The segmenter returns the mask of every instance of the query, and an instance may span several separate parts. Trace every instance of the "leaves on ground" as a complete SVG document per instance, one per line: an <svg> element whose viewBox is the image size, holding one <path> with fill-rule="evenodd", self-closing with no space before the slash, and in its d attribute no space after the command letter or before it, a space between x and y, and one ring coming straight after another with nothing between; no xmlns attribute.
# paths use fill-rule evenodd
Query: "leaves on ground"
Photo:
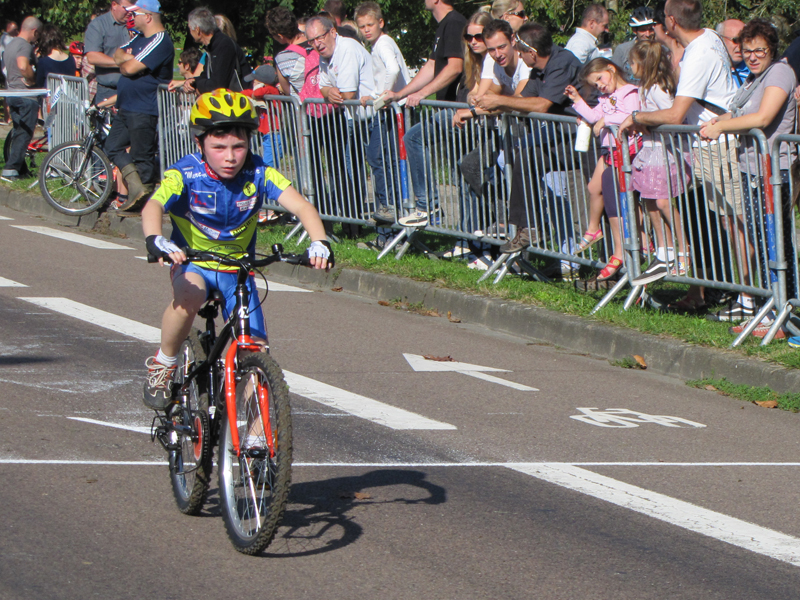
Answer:
<svg viewBox="0 0 800 600"><path fill-rule="evenodd" d="M457 317L453 317L451 311L447 311L447 317L450 322L455 323L460 323L461 319Z"/></svg>
<svg viewBox="0 0 800 600"><path fill-rule="evenodd" d="M338 287L331 288L331 291L337 292L341 292L343 291L343 287L340 286Z"/></svg>
<svg viewBox="0 0 800 600"><path fill-rule="evenodd" d="M379 303L378 304L382 306L391 306L391 303L387 301L381 300L377 302Z"/></svg>
<svg viewBox="0 0 800 600"><path fill-rule="evenodd" d="M443 356L424 355L423 358L427 360L435 361L440 362L457 362L451 356L447 356L441 357Z"/></svg>
<svg viewBox="0 0 800 600"><path fill-rule="evenodd" d="M647 365L645 360L642 356L638 355L633 355L633 357L636 362L642 369L646 369Z"/></svg>
<svg viewBox="0 0 800 600"><path fill-rule="evenodd" d="M362 492L344 492L340 494L340 498L345 499L365 500L372 499L372 497L370 494Z"/></svg>
<svg viewBox="0 0 800 600"><path fill-rule="evenodd" d="M779 404L776 400L769 400L765 401L757 401L754 403L765 408L778 408Z"/></svg>

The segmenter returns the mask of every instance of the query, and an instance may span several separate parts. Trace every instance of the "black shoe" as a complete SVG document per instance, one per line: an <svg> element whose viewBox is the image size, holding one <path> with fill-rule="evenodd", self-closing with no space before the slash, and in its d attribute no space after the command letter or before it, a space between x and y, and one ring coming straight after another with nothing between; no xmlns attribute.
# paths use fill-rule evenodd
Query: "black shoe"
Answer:
<svg viewBox="0 0 800 600"><path fill-rule="evenodd" d="M632 281L632 285L639 286L651 283L667 276L669 272L667 265L663 261L656 259L647 269Z"/></svg>

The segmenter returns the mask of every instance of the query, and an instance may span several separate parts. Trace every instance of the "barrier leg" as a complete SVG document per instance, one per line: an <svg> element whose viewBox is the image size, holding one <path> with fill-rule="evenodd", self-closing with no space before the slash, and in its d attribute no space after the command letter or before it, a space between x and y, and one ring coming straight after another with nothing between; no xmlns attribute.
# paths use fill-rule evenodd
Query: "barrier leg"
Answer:
<svg viewBox="0 0 800 600"><path fill-rule="evenodd" d="M377 260L380 260L395 248L407 235L407 230L403 229L400 233L391 240L378 255Z"/></svg>
<svg viewBox="0 0 800 600"><path fill-rule="evenodd" d="M520 251L508 254L501 254L493 263L486 272L484 272L478 280L478 283L482 282L492 276L499 268L501 272L494 281L493 284L497 284L505 275L508 269L508 263L514 260L521 255L521 251Z"/></svg>
<svg viewBox="0 0 800 600"><path fill-rule="evenodd" d="M770 298L769 300L748 323L747 325L731 344L730 347L733 348L739 345L745 338L751 334L767 314L775 305L775 298Z"/></svg>
<svg viewBox="0 0 800 600"><path fill-rule="evenodd" d="M590 313L590 315L593 315L608 304L628 283L627 277L622 277L614 286L611 290L608 291L598 304L594 307Z"/></svg>
<svg viewBox="0 0 800 600"><path fill-rule="evenodd" d="M639 300L642 295L644 291L644 286L633 286L626 299L623 305L623 310L628 310Z"/></svg>
<svg viewBox="0 0 800 600"><path fill-rule="evenodd" d="M303 228L302 224L298 222L292 229L284 238L284 242L287 242L296 235L299 231L303 229Z"/></svg>

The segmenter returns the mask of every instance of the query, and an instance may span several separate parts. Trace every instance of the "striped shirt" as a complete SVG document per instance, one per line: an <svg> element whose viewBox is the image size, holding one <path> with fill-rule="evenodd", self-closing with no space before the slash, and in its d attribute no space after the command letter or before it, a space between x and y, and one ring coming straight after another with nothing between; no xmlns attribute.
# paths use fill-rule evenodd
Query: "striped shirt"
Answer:
<svg viewBox="0 0 800 600"><path fill-rule="evenodd" d="M121 76L117 88L118 98L116 107L132 112L158 116L157 95L158 84L168 84L172 77L173 72L174 50L173 42L166 31L161 31L149 37L138 35L120 48L124 50L130 50L135 60L144 64L147 69L132 76Z"/></svg>

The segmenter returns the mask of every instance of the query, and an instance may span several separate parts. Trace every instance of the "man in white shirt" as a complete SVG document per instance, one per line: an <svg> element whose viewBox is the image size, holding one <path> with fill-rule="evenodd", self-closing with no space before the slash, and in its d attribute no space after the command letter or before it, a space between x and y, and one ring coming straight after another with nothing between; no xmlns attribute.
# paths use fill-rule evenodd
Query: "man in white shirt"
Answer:
<svg viewBox="0 0 800 600"><path fill-rule="evenodd" d="M609 14L605 7L599 4L590 4L584 11L582 16L581 25L577 27L575 33L568 42L565 48L570 51L584 64L599 56L598 45L598 38L608 31L609 19Z"/></svg>
<svg viewBox="0 0 800 600"><path fill-rule="evenodd" d="M306 24L306 37L320 55L320 68L319 81L320 91L325 100L338 108L327 116L330 127L324 136L339 147L329 149L325 154L328 161L328 175L331 180L331 195L339 209L338 216L354 218L361 218L365 212L362 206L362 191L366 189L366 175L360 153L356 151L359 144L364 144L369 138L368 130L371 126L372 108L342 107L345 100L358 100L364 96L372 96L375 88L371 56L361 44L352 39L340 36L333 22L324 17L312 17ZM346 173L342 172L340 160L343 153ZM370 124L361 123L362 119L370 119Z"/></svg>
<svg viewBox="0 0 800 600"><path fill-rule="evenodd" d="M730 58L723 42L713 30L702 28L702 5L700 0L668 0L665 7L665 25L668 35L677 40L684 50L675 98L671 108L652 112L635 111L619 127L620 140L631 126L649 127L665 124L685 124L698 126L717 115L725 114L737 89L731 73ZM742 193L735 140L723 134L718 141L695 143L693 167L694 176L701 181L705 198L712 211L729 218L720 219L730 232L733 227L732 214L742 215ZM712 253L713 259L719 261L716 276L724 276L723 271L729 269L731 263L723 257L726 244L721 247L704 248ZM705 303L702 288L692 287L686 299L693 307L702 307ZM707 279L714 277L709 261L705 261ZM718 244L714 238L703 245ZM704 212L703 207L697 207L698 214ZM742 231L739 239L744 243Z"/></svg>

